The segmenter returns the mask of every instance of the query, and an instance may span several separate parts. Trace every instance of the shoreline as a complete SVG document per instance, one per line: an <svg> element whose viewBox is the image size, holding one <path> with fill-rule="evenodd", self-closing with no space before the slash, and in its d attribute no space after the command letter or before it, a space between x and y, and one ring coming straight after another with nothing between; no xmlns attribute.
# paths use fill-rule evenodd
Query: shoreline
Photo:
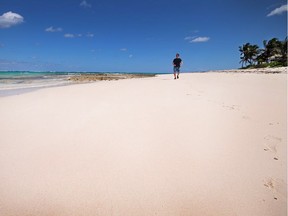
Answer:
<svg viewBox="0 0 288 216"><path fill-rule="evenodd" d="M12 89L0 89L0 97L4 97L23 94L39 90L41 89L57 87L73 85L78 84L84 84L96 82L101 81L114 81L128 79L142 78L146 78L172 74L172 73L159 74L155 73L82 73L75 73L75 75L69 76L58 83L54 83L48 84L44 82L41 87L41 83L39 86L29 86L23 87L20 83L18 88L16 84ZM218 70L202 71L196 72L198 71L192 72L183 72L180 74L186 74L209 73L240 73L271 74L287 74L288 67L277 67L275 68L270 68L248 69L240 69Z"/></svg>
<svg viewBox="0 0 288 216"><path fill-rule="evenodd" d="M49 80L45 82L45 80L39 81L39 78L34 81L29 79L29 77L28 77L24 79L29 81L24 86L21 82L19 85L15 84L11 87L5 89L5 87L1 89L0 90L0 97L5 97L9 96L18 95L35 91L42 89L49 88L65 86L73 85L78 84L83 84L95 82L100 81L112 81L126 79L143 78L152 77L156 75L154 74L143 74L139 73L131 74L121 74L117 73L113 74L99 73L94 74L88 73L85 73L81 74L76 74L72 76L71 75L65 78L60 77L62 79L58 80L54 77L54 81Z"/></svg>
<svg viewBox="0 0 288 216"><path fill-rule="evenodd" d="M206 71L209 72L214 72L235 73L249 73L264 74L287 74L288 70L288 68L287 66L285 67L264 68L246 69L238 69L220 70L216 70Z"/></svg>
<svg viewBox="0 0 288 216"><path fill-rule="evenodd" d="M133 73L111 74L107 73L103 74L96 74L84 73L79 75L78 75L68 78L68 80L73 82L74 83L83 83L87 82L104 81L120 80L124 79L143 78L153 77L157 74L148 74L140 73Z"/></svg>

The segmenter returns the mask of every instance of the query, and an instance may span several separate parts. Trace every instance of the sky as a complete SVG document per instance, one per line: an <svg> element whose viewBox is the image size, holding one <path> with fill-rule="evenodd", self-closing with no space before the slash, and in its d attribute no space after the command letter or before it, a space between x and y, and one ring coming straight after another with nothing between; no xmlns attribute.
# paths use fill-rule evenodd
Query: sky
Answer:
<svg viewBox="0 0 288 216"><path fill-rule="evenodd" d="M241 68L239 47L248 42L263 47L263 41L276 37L280 40L284 40L287 35L287 1L283 0L162 0L43 0L0 0L0 71L8 70L35 71L127 72L137 72L168 73L172 72L172 61L178 52L183 62L181 71L186 72L228 69Z"/></svg>

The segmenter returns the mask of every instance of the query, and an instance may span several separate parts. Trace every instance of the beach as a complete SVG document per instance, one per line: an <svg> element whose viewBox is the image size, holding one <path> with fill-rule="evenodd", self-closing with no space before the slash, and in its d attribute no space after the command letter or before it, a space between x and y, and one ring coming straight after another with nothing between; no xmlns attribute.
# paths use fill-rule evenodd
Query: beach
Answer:
<svg viewBox="0 0 288 216"><path fill-rule="evenodd" d="M26 93L0 97L0 216L104 216L108 215L133 216L151 215L170 216L287 216L287 68L282 68L281 73L269 71L223 71L204 73L180 73L180 79L174 80L172 74L158 75L154 77L114 80L45 88Z"/></svg>

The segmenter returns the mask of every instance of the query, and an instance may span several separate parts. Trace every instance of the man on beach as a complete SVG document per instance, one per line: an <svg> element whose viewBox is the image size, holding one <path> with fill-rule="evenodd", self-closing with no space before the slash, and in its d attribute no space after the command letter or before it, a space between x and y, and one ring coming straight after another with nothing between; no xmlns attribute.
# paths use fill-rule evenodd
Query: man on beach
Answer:
<svg viewBox="0 0 288 216"><path fill-rule="evenodd" d="M180 56L178 52L176 55L176 57L173 61L173 63L174 69L173 67L174 73L174 79L177 79L175 78L179 79L180 68L182 64L182 61L180 57L178 56ZM177 77L176 75L177 73Z"/></svg>

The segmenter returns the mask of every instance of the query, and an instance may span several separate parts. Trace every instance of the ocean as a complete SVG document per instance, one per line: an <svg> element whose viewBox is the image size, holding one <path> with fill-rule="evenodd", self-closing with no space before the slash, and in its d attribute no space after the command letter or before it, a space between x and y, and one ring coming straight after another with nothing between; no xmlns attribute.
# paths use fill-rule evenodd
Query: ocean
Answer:
<svg viewBox="0 0 288 216"><path fill-rule="evenodd" d="M6 95L11 93L12 94L16 92L26 91L30 91L39 88L50 87L55 86L66 85L70 84L69 77L79 74L74 72L42 72L20 71L0 71L0 96Z"/></svg>
<svg viewBox="0 0 288 216"><path fill-rule="evenodd" d="M87 74L99 75L127 74L129 73L122 73L114 72L116 73L88 72L42 72L20 71L0 71L0 96L5 96L18 94L27 92L42 88L67 85L76 84L71 77ZM146 74L145 72L141 74ZM151 73L146 73L149 74Z"/></svg>

